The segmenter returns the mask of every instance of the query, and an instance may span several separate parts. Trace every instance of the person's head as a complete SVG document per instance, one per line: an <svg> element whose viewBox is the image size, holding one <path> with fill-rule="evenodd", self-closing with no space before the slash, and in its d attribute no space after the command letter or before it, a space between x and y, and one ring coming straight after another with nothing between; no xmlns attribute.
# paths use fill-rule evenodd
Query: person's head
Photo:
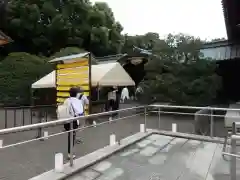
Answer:
<svg viewBox="0 0 240 180"><path fill-rule="evenodd" d="M70 97L77 97L78 92L79 94L79 89L76 87L72 87L72 89L71 87L69 91Z"/></svg>
<svg viewBox="0 0 240 180"><path fill-rule="evenodd" d="M78 88L78 92L77 97L78 99L82 99L81 98L84 94L84 89L80 87L76 87Z"/></svg>
<svg viewBox="0 0 240 180"><path fill-rule="evenodd" d="M78 93L82 94L84 92L83 88L79 87L78 86L79 92Z"/></svg>

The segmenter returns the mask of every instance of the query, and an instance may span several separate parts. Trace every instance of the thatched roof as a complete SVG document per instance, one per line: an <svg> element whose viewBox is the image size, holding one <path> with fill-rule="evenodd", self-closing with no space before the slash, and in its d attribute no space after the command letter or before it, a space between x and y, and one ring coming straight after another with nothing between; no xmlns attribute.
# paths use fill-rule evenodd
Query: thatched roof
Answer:
<svg viewBox="0 0 240 180"><path fill-rule="evenodd" d="M0 30L0 45L3 45L8 43L12 41L12 39L8 36L5 34Z"/></svg>

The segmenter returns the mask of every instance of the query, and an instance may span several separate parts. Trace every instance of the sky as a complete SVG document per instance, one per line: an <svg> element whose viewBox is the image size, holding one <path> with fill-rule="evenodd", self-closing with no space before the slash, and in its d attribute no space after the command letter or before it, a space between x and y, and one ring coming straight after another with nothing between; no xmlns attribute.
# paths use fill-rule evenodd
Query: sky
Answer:
<svg viewBox="0 0 240 180"><path fill-rule="evenodd" d="M124 28L123 34L124 33L131 35L140 35L144 34L148 32L156 32L162 37L166 36L169 33L183 33L194 36L209 40L211 39L218 38L226 37L226 32L222 6L221 0L91 0L91 2L104 2L108 3L114 14L116 20L120 22Z"/></svg>

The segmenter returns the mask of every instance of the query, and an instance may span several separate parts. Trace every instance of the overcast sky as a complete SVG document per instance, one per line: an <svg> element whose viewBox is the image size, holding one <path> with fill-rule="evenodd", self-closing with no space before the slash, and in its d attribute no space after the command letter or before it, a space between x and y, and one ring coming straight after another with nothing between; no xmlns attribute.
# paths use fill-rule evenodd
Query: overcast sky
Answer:
<svg viewBox="0 0 240 180"><path fill-rule="evenodd" d="M157 32L162 37L169 33L177 33L182 32L191 35L198 36L203 39L210 39L217 38L226 37L225 22L224 22L222 5L220 0L90 0L93 2L99 1L108 3L114 13L116 20L120 22L124 28L124 33L127 33L131 35L142 34L149 32Z"/></svg>

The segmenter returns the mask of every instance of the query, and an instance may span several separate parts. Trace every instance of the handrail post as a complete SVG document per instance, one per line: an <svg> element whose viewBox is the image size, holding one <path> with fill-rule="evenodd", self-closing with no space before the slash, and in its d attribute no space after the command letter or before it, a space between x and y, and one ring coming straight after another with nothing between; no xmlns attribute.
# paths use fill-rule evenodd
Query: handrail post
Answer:
<svg viewBox="0 0 240 180"><path fill-rule="evenodd" d="M160 123L161 125L160 121L161 117L160 110L161 110L159 106L158 111L158 127L160 131Z"/></svg>
<svg viewBox="0 0 240 180"><path fill-rule="evenodd" d="M210 110L211 112L210 116L211 114L210 121L210 137L213 137L214 135L213 130L214 132L214 124L213 113L213 109Z"/></svg>
<svg viewBox="0 0 240 180"><path fill-rule="evenodd" d="M146 132L147 126L147 107L145 105L144 110L144 132Z"/></svg>
<svg viewBox="0 0 240 180"><path fill-rule="evenodd" d="M8 114L7 109L3 109L5 110L5 127L6 129L8 125L8 121L7 123L8 119Z"/></svg>
<svg viewBox="0 0 240 180"><path fill-rule="evenodd" d="M25 109L23 107L22 112L22 124L24 127L25 123Z"/></svg>
<svg viewBox="0 0 240 180"><path fill-rule="evenodd" d="M73 133L75 133L71 130L73 130L73 122L71 122L70 125L70 133L69 131L70 135L70 165L72 168L73 164L73 143L74 139L73 138Z"/></svg>
<svg viewBox="0 0 240 180"><path fill-rule="evenodd" d="M17 125L16 120L16 109L14 109L14 127L18 126Z"/></svg>
<svg viewBox="0 0 240 180"><path fill-rule="evenodd" d="M30 124L33 124L33 116L32 107L30 107Z"/></svg>
<svg viewBox="0 0 240 180"><path fill-rule="evenodd" d="M44 115L42 113L42 108L39 112L38 110L38 123L43 123L44 121ZM37 131L37 138L41 138L43 134L43 128L41 127L39 127ZM44 141L44 139L40 139L40 141Z"/></svg>
<svg viewBox="0 0 240 180"><path fill-rule="evenodd" d="M45 121L48 122L48 109L46 108L44 108L44 113Z"/></svg>
<svg viewBox="0 0 240 180"><path fill-rule="evenodd" d="M235 156L231 156L230 168L231 176L231 180L236 180L236 158ZM231 154L235 154L237 153L236 146L236 140L235 138L231 138ZM232 135L236 135L236 126L235 122L233 122L232 127Z"/></svg>

